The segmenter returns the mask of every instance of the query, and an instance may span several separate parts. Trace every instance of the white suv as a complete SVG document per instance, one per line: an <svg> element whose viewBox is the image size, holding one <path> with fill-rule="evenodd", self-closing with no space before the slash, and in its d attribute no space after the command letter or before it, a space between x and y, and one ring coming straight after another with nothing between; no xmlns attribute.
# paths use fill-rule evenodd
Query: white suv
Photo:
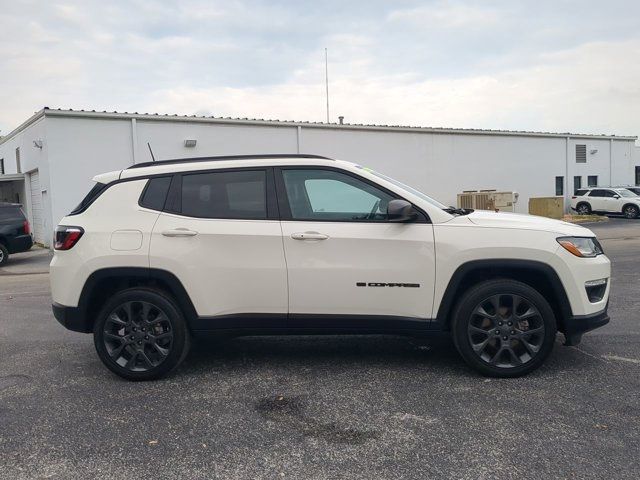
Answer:
<svg viewBox="0 0 640 480"><path fill-rule="evenodd" d="M628 218L637 218L640 213L640 196L626 188L595 188L583 189L578 190L571 200L571 208L580 214L601 213L614 213L623 214Z"/></svg>
<svg viewBox="0 0 640 480"><path fill-rule="evenodd" d="M142 164L95 177L96 185L79 206L62 221L55 231L55 254L50 266L54 316L68 329L93 334L97 353L108 369L133 381L161 377L179 364L187 353L192 336L214 332L238 334L386 333L416 335L449 334L465 361L484 375L514 377L538 368L553 349L557 330L563 332L568 345L579 343L582 333L607 323L610 265L593 233L581 226L534 216L454 209L383 175L351 163L308 155L266 155L178 160Z"/></svg>

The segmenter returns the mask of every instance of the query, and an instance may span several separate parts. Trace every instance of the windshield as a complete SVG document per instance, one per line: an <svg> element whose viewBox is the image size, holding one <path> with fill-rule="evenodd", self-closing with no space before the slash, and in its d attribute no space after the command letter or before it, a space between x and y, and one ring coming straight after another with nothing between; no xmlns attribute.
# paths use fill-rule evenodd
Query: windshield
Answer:
<svg viewBox="0 0 640 480"><path fill-rule="evenodd" d="M387 181L395 185L428 202L438 208L445 210L449 208L445 205L417 190L394 179L385 175L368 168L356 165L356 167L366 171L371 174L382 179Z"/></svg>
<svg viewBox="0 0 640 480"><path fill-rule="evenodd" d="M626 189L617 189L616 191L620 196L625 197L636 197L637 195L631 191Z"/></svg>

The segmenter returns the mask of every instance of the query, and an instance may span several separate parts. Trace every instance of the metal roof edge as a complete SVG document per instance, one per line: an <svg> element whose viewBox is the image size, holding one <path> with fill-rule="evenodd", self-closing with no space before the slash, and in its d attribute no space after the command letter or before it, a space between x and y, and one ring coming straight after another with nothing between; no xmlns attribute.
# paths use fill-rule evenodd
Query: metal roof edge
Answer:
<svg viewBox="0 0 640 480"><path fill-rule="evenodd" d="M0 145L5 143L16 135L21 132L41 118L45 116L46 107L36 112L30 117L17 127L10 131L7 135L0 137Z"/></svg>
<svg viewBox="0 0 640 480"><path fill-rule="evenodd" d="M142 113L95 111L64 109L53 109L45 107L8 134L0 139L0 145L28 127L42 116L115 119L134 119L144 121L168 121L236 125L270 126L316 128L320 129L374 131L383 132L420 133L474 135L536 137L614 140L637 141L638 136L617 136L617 135L544 132L506 130L492 130L434 127L401 126L368 124L346 124L300 121L220 117L214 117Z"/></svg>

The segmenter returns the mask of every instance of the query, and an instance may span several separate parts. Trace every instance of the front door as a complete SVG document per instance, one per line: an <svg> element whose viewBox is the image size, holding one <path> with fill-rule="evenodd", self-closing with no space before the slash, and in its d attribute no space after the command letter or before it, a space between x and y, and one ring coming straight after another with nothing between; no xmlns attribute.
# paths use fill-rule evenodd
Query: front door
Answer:
<svg viewBox="0 0 640 480"><path fill-rule="evenodd" d="M330 322L337 327L369 326L378 322L399 328L402 321L413 322L425 326L432 310L434 281L435 274L433 228L425 214L414 223L394 223L387 220L386 209L388 202L398 196L354 174L337 169L317 167L289 167L276 170L283 239L288 273L290 326L304 326L304 322Z"/></svg>
<svg viewBox="0 0 640 480"><path fill-rule="evenodd" d="M167 210L160 215L153 230L150 251L150 266L175 273L189 294L199 317L218 317L201 319L200 328L224 327L224 316L232 315L228 326L249 326L243 320L253 321L252 326L260 326L259 322L267 322L264 326L284 326L287 309L287 279L280 225L277 214L271 169L234 169L180 174L174 177L168 200ZM273 325L280 318L282 325Z"/></svg>

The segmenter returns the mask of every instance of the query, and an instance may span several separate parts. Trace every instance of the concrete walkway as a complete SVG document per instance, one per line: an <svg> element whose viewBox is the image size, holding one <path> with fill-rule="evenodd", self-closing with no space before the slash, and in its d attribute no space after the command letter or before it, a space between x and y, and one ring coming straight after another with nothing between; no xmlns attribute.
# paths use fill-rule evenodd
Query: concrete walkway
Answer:
<svg viewBox="0 0 640 480"><path fill-rule="evenodd" d="M0 268L0 276L7 275L16 275L41 274L49 273L49 264L53 255L49 249L34 246L31 250L23 253L11 254L6 265Z"/></svg>

